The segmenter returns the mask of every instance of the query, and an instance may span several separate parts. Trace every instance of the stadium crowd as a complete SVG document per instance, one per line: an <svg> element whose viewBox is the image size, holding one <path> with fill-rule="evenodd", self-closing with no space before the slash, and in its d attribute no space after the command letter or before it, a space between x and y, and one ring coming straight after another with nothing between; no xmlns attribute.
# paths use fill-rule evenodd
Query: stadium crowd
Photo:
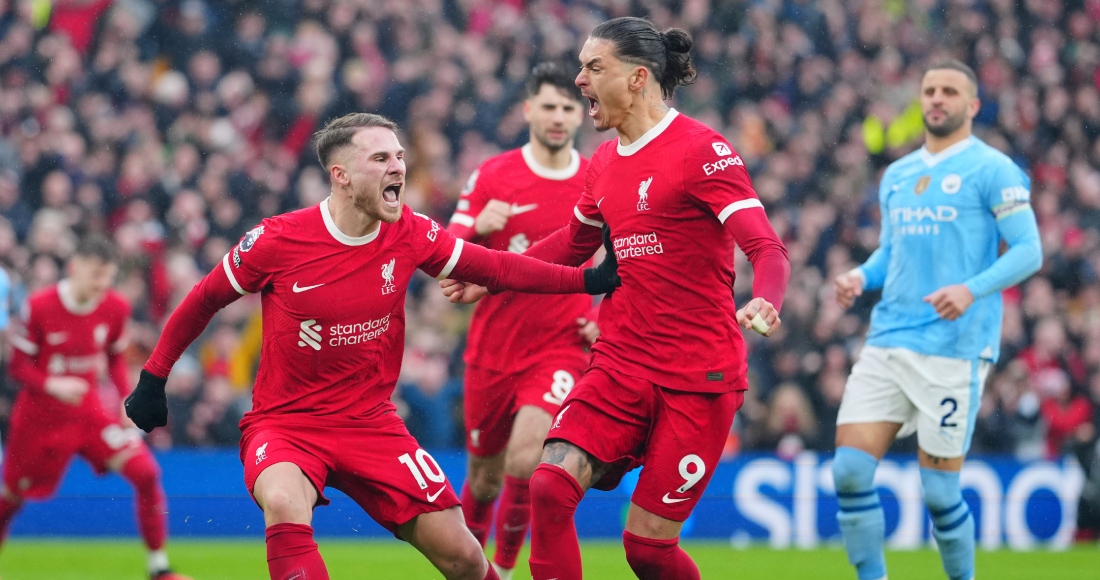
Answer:
<svg viewBox="0 0 1100 580"><path fill-rule="evenodd" d="M788 246L793 272L780 334L767 340L750 336L752 389L732 432L729 449L777 450L781 455L832 448L838 404L876 296L866 295L847 313L834 302L831 279L864 260L878 244L877 183L884 166L918 146L923 129L915 98L923 65L940 55L961 57L978 71L983 108L976 121L976 134L1013 157L1029 174L1046 257L1040 274L1005 294L1004 350L982 398L973 450L1036 458L1075 453L1090 467L1100 416L1100 0L1069 0L819 0L529 0L53 0L0 0L0 261L13 279L13 312L29 292L58 280L79 236L95 230L111 234L123 257L119 286L134 305L132 364L143 363L173 305L262 217L323 201L329 189L310 147L310 136L325 120L350 111L380 112L401 124L409 162L406 203L445 222L467 177L487 156L523 144L528 136L519 103L527 71L540 60L573 59L592 26L614 15L648 15L662 28L679 25L694 34L699 80L678 93L675 107L724 132L744 159L775 227ZM228 307L175 369L169 382L172 424L150 436L155 447L235 444L259 352L259 301L253 296ZM409 289L406 357L397 398L412 431L428 447L461 446L461 348L470 310L453 308L424 276ZM737 296L748 299L752 271L739 255ZM578 147L587 155L605 138L584 124ZM6 415L14 385L9 382L0 415Z"/></svg>

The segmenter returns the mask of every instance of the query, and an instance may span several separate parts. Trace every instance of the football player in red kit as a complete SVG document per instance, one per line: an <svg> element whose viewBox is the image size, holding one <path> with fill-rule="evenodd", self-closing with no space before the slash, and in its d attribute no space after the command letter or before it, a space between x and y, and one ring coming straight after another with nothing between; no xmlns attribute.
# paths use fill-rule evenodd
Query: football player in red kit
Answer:
<svg viewBox="0 0 1100 580"><path fill-rule="evenodd" d="M464 522L457 498L438 464L407 431L391 400L403 355L406 288L416 268L436 276L471 280L504 290L557 293L603 293L617 285L613 264L582 271L463 243L430 218L414 213L403 204L405 158L392 121L378 115L354 113L329 122L316 136L316 151L332 182L332 195L316 206L269 218L255 228L190 292L170 318L133 394L126 401L127 414L146 431L167 422L164 380L184 349L200 334L217 311L246 293L261 293L263 332L261 361L253 393L253 408L242 420L241 456L247 489L265 514L269 575L274 580L315 580L329 578L310 527L313 507L328 503L323 491L330 486L346 493L380 524L418 549L449 579L498 578Z"/></svg>
<svg viewBox="0 0 1100 580"><path fill-rule="evenodd" d="M495 501L500 497L495 520L496 552L492 561L502 579L509 579L528 531L530 519L528 482L541 457L542 443L562 402L588 365L587 341L582 333L596 333L591 297L583 294L546 296L505 292L480 300L471 320L465 353L464 408L469 468L461 499L467 526L484 546L492 525ZM530 125L530 143L487 160L471 176L447 229L457 236L492 249L522 253L539 240L568 224L583 186L587 163L573 147L575 134L583 120L582 99L571 72L559 63L543 63L536 67L527 81L524 114Z"/></svg>
<svg viewBox="0 0 1100 580"><path fill-rule="evenodd" d="M124 351L128 343L127 326L131 308L123 297L111 289L117 270L114 249L107 239L90 236L81 242L67 265L67 278L30 295L21 325L11 337L13 352L9 372L21 388L14 406L3 464L3 488L0 500L0 538L4 538L23 501L45 499L54 494L73 456L78 454L90 463L97 473L117 472L135 488L139 530L148 549L148 572L153 580L183 580L187 578L170 570L164 546L167 533L166 503L158 465L138 433L119 424L117 409L105 409L96 392L102 379L110 380L122 396L128 394L130 382Z"/></svg>
<svg viewBox="0 0 1100 580"><path fill-rule="evenodd" d="M583 264L600 245L603 225L609 226L623 286L601 303L600 337L593 347L593 364L565 401L550 429L541 462L531 479L532 529L531 571L536 580L581 578L581 558L574 522L575 509L587 488L612 489L626 471L642 465L623 534L627 561L639 578L667 580L699 579L698 567L678 545L679 532L710 480L746 387L747 362L740 328L756 328L765 335L775 332L790 270L785 248L771 227L741 159L721 134L663 104L676 88L695 79L690 36L680 29L660 31L648 20L618 17L596 27L582 48L577 84L589 102L589 114L598 130L616 129L619 137L600 146L590 162L585 189L569 225L531 248L526 254L560 264ZM735 244L745 252L754 267L753 299L738 311L732 295ZM455 301L467 302L483 295L484 289L444 281L445 292Z"/></svg>

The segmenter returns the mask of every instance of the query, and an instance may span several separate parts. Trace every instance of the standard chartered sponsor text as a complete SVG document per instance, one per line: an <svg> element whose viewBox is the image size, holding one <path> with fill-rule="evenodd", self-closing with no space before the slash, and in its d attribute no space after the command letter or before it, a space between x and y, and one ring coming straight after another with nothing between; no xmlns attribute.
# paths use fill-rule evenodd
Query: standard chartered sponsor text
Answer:
<svg viewBox="0 0 1100 580"><path fill-rule="evenodd" d="M328 330L329 337L328 344L333 347L347 345L355 345L378 338L387 331L390 325L390 313L381 318L353 324L340 324L332 325Z"/></svg>
<svg viewBox="0 0 1100 580"><path fill-rule="evenodd" d="M651 232L647 234L635 234L614 240L614 245L616 258L621 260L626 258L650 255L663 254L663 246L655 232Z"/></svg>

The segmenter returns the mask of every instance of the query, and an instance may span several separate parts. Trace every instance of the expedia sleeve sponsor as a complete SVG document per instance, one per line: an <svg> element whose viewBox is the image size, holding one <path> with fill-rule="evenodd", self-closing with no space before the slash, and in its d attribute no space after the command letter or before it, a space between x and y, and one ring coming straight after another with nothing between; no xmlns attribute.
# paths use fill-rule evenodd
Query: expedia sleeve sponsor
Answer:
<svg viewBox="0 0 1100 580"><path fill-rule="evenodd" d="M731 157L725 158L712 163L704 163L702 167L705 175L710 176L720 171L725 171L728 167L737 166L744 166L744 162L740 156L735 156Z"/></svg>

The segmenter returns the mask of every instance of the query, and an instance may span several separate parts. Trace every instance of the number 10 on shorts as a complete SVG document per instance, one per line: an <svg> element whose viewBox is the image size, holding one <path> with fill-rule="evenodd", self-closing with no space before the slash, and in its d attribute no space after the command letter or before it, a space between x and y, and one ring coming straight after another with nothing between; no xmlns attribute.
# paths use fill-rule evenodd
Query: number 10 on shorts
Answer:
<svg viewBox="0 0 1100 580"><path fill-rule="evenodd" d="M422 449L418 449L415 453L416 458L415 462L408 452L398 458L399 462L407 466L422 491L428 488L427 480L437 483L443 483L446 479L442 469L430 454Z"/></svg>

